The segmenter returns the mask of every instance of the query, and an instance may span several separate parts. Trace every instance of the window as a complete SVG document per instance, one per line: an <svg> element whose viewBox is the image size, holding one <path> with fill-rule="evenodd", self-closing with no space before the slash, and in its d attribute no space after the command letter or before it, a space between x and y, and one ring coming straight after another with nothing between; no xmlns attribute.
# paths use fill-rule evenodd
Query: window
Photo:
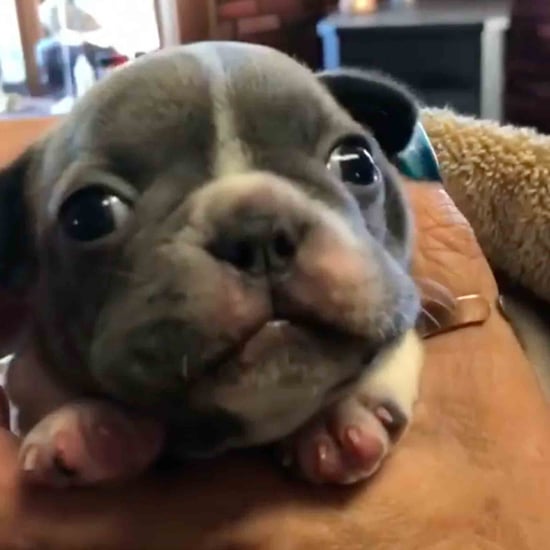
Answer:
<svg viewBox="0 0 550 550"><path fill-rule="evenodd" d="M19 113L45 114L64 112L70 109L75 99L104 74L113 64L159 48L160 40L154 0L0 0L0 115Z"/></svg>
<svg viewBox="0 0 550 550"><path fill-rule="evenodd" d="M154 0L74 0L74 6L95 20L101 29L102 35L98 40L103 41L103 45L109 45L119 52L133 58L137 53L151 51L159 48L159 33L156 18Z"/></svg>
<svg viewBox="0 0 550 550"><path fill-rule="evenodd" d="M1 0L0 5L0 80L6 88L13 88L18 86L25 85L26 78L24 57L19 30L18 19L15 0Z"/></svg>

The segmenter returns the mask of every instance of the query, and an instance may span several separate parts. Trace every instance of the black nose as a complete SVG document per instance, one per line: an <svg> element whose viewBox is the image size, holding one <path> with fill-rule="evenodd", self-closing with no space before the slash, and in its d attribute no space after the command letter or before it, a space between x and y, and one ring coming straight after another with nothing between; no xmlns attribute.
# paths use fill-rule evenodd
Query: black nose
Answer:
<svg viewBox="0 0 550 550"><path fill-rule="evenodd" d="M215 257L232 265L241 271L254 275L265 275L271 273L281 273L287 271L292 265L296 255L299 244L299 236L298 231L262 220L257 220L246 223L242 221L242 227L235 231L230 231L220 235L210 247L210 251Z"/></svg>

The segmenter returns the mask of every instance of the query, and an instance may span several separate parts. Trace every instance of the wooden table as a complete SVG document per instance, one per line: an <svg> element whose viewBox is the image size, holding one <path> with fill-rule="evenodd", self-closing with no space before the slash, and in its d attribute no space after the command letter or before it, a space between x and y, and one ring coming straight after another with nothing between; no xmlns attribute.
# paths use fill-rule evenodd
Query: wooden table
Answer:
<svg viewBox="0 0 550 550"><path fill-rule="evenodd" d="M56 123L58 122L58 117L32 118L0 119L0 165L7 164L12 160L21 152L43 134Z"/></svg>

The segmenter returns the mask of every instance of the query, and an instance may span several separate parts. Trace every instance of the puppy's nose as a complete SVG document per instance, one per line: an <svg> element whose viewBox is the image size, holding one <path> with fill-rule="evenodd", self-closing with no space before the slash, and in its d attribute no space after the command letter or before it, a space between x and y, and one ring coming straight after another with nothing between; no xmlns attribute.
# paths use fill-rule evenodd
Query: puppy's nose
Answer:
<svg viewBox="0 0 550 550"><path fill-rule="evenodd" d="M291 268L299 246L300 236L297 228L285 226L267 218L251 220L242 220L238 229L222 233L211 245L210 250L215 257L232 265L242 272L257 276L283 273Z"/></svg>

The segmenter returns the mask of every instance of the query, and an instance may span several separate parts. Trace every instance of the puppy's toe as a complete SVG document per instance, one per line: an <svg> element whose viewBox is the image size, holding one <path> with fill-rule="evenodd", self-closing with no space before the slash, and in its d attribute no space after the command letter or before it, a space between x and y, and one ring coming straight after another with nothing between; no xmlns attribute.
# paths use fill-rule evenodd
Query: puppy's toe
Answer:
<svg viewBox="0 0 550 550"><path fill-rule="evenodd" d="M95 402L70 404L50 414L34 427L24 439L20 453L20 462L23 479L30 483L57 487L80 486L125 479L141 473L159 455L162 439L162 431L152 423L131 418L124 413L109 405Z"/></svg>
<svg viewBox="0 0 550 550"><path fill-rule="evenodd" d="M23 479L27 482L55 487L64 487L78 483L88 452L86 448L85 439L79 416L72 411L60 411L45 418L24 438L20 452L20 466Z"/></svg>
<svg viewBox="0 0 550 550"><path fill-rule="evenodd" d="M296 467L301 475L313 483L350 484L369 478L378 470L389 450L396 434L401 432L406 422L406 417L393 406L387 405L367 406L358 399L352 397L334 406L304 427L283 443L283 452L287 462Z"/></svg>

